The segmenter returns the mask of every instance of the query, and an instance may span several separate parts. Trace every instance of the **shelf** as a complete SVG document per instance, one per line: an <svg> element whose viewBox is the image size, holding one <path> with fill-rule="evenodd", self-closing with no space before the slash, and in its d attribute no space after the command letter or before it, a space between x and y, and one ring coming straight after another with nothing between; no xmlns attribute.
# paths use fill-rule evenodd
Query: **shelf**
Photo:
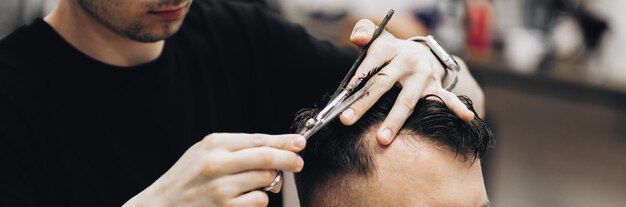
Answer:
<svg viewBox="0 0 626 207"><path fill-rule="evenodd" d="M572 101L594 104L599 104L622 110L626 110L626 92L594 84L579 78L574 78L547 73L522 74L513 71L505 66L495 64L491 65L468 63L468 66L479 83L483 86L491 86L504 87L535 94L556 97Z"/></svg>

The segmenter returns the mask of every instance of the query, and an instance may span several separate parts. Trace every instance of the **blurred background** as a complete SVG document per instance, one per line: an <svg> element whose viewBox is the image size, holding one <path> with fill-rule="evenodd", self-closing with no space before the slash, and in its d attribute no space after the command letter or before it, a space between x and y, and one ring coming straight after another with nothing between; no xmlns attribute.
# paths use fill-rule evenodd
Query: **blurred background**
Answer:
<svg viewBox="0 0 626 207"><path fill-rule="evenodd" d="M489 196L496 206L622 206L626 206L626 67L623 62L626 58L626 18L622 13L626 7L626 1L615 0L344 0L240 0L258 4L304 26L314 36L343 45L349 45L349 36L354 22L366 17L378 23L388 10L394 8L397 12L388 29L397 36L403 38L419 35L432 34L451 53L463 58L485 91L487 100L487 120L495 131L497 146L491 151L483 164ZM0 39L19 26L46 14L54 8L56 0L0 0Z"/></svg>
<svg viewBox="0 0 626 207"><path fill-rule="evenodd" d="M493 128L497 143L483 164L486 182L490 198L496 206L518 207L539 206L585 207L592 206L626 206L626 64L626 17L622 14L626 8L626 1L616 0L343 0L276 0L268 5L292 21L304 25L314 36L349 46L349 36L354 23L363 17L379 22L389 9L394 8L397 12L388 29L398 37L405 38L417 35L432 34L452 53L467 61L472 72L486 92L487 120Z"/></svg>

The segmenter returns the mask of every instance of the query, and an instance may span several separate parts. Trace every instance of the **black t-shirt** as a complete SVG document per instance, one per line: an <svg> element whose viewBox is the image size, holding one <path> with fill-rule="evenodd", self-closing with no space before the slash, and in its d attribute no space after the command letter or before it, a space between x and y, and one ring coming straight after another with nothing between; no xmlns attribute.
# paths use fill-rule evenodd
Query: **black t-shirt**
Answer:
<svg viewBox="0 0 626 207"><path fill-rule="evenodd" d="M324 93L336 86L356 56L355 50L338 48L328 43L313 39L302 29L251 5L203 0L195 1L180 31L166 41L164 51L157 60L140 66L125 68L104 64L81 53L64 40L43 20L36 20L32 25L21 28L0 42L0 206L119 206L148 186L172 166L185 150L212 132L239 132L286 133L296 110L315 104ZM280 206L275 196L272 205Z"/></svg>

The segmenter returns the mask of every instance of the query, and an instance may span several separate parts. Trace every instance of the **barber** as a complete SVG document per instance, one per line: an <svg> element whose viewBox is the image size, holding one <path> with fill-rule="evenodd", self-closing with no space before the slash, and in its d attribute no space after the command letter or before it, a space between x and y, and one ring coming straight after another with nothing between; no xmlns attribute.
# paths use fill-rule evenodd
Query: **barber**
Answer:
<svg viewBox="0 0 626 207"><path fill-rule="evenodd" d="M57 9L45 18L19 30L0 42L0 121L0 165L10 167L0 171L0 202L15 206L44 205L102 205L126 199L124 206L265 206L269 203L267 194L260 189L270 184L276 175L274 169L296 172L303 168L303 160L296 154L307 145L300 135L233 134L213 132L237 130L235 122L246 122L246 113L235 111L225 113L216 109L206 112L202 105L224 106L242 104L256 93L242 94L247 90L255 90L257 86L270 96L273 88L252 76L269 74L283 78L280 71L272 71L272 67L285 68L281 71L296 77L301 73L315 73L307 65L324 70L325 65L315 65L329 54L340 54L337 49L325 43L314 41L298 28L250 6L204 0L193 2L189 0L60 0ZM368 94L341 115L340 120L347 125L355 123L385 92L398 83L403 89L395 105L377 133L379 144L389 145L421 96L429 94L439 95L453 112L465 120L472 120L474 115L456 96L454 91L482 100L482 92L460 60L461 70L457 87L451 93L441 86L450 81L446 69L424 44L396 38L386 31L371 47L367 57L357 72L357 76L371 69L389 62L375 81ZM355 25L350 41L359 46L367 45L377 26L369 20L362 20ZM155 159L171 160L179 147L195 141L172 166L162 172L148 172L151 168L160 169L165 161ZM264 44L256 36L273 43L276 48L261 48L274 56L253 52ZM134 181L162 173L158 179L136 191L143 183ZM201 137L195 137L205 123L214 127ZM334 73L341 74L349 65L335 64ZM308 83L306 79L287 78L282 80L289 83ZM239 93L222 94L216 87L222 87ZM261 84L242 88L243 80ZM242 21L232 25L219 21L229 21L234 18ZM290 58L305 64L289 65ZM354 60L356 53L349 53L347 60ZM260 67L261 73L247 67ZM109 117L117 114L124 117L117 119ZM271 51L278 48L294 51ZM309 71L297 72L300 66ZM269 61L276 56L282 61ZM254 108L252 114L264 109ZM278 185L272 192L281 191ZM176 121L162 123L164 119ZM260 64L246 65L256 61Z"/></svg>

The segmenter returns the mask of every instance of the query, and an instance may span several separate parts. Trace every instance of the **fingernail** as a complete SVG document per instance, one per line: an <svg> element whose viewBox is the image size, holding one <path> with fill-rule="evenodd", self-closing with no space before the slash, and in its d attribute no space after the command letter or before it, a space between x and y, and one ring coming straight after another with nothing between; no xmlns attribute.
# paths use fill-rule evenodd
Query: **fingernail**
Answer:
<svg viewBox="0 0 626 207"><path fill-rule="evenodd" d="M297 160L297 164L298 168L297 166L297 171L301 171L303 169L304 163L303 159L300 157L299 156Z"/></svg>
<svg viewBox="0 0 626 207"><path fill-rule="evenodd" d="M356 27L358 28L355 28L353 35L356 36L361 36L366 32L365 28L361 27Z"/></svg>
<svg viewBox="0 0 626 207"><path fill-rule="evenodd" d="M384 140L389 141L391 138L392 133L390 129L388 128L387 128L381 132L380 135Z"/></svg>
<svg viewBox="0 0 626 207"><path fill-rule="evenodd" d="M303 148L305 145L306 141L304 137L300 136L299 136L295 138L293 142L293 145L298 148Z"/></svg>
<svg viewBox="0 0 626 207"><path fill-rule="evenodd" d="M353 109L349 109L345 111L342 114L342 116L345 116L343 117L349 120L352 120L355 114L355 111Z"/></svg>

